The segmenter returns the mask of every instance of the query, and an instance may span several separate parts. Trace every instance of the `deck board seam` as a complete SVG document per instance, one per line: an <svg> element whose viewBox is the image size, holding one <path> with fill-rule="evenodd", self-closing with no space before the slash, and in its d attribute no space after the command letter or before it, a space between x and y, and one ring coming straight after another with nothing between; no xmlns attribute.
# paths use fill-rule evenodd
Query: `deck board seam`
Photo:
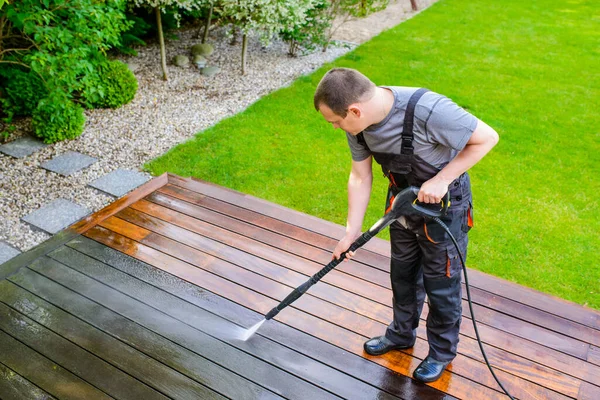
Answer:
<svg viewBox="0 0 600 400"><path fill-rule="evenodd" d="M514 375L510 372L503 369L502 370L503 372L510 375L514 376L517 379L522 379L523 381L527 381L533 383L531 384L535 384L536 383L532 381L525 378L523 378L517 375ZM300 312L304 312L317 318L322 318L313 313L300 309L295 308ZM240 286L249 288L247 287L242 284L234 281L230 281L233 283ZM335 323L332 323L343 329L348 329L348 328ZM354 331L355 334L362 336L366 338L365 336L358 332ZM483 364L483 361L472 358L472 359L482 364ZM189 264L187 261L183 260L182 261L187 263ZM468 378L463 376L463 378L468 379L470 378ZM559 373L563 373L562 371L558 371ZM463 355L464 356L470 358L469 356ZM267 296L261 293L260 293L258 293L264 295L262 296ZM546 389L554 391L553 389ZM549 367L547 368L551 369L553 368ZM490 345L488 346L492 346L494 345ZM579 378L575 378L573 379L577 379ZM159 251L161 250L156 249Z"/></svg>
<svg viewBox="0 0 600 400"><path fill-rule="evenodd" d="M498 310L489 305L480 303L476 303L478 307L487 309L498 314L501 314L509 318L514 318L518 320L547 331L554 333L561 334L561 332L551 329L546 326L516 317L512 314L506 313L508 312ZM166 224L176 226L193 234L208 238L208 240L217 241L215 242L226 244L215 238L214 239L206 236L180 225L159 217L152 217L158 219L162 221ZM285 265L272 261L263 258L262 256L258 256L254 254L244 250L239 250L252 256L265 260L268 262L272 262L278 265L291 271L295 271L292 269L290 269ZM209 255L220 258L226 262L236 264L241 268L245 267L232 261L214 254ZM278 250L286 253L296 255L284 249L279 249L267 243L261 242L268 246ZM572 336L564 335L578 342L587 343L587 342L581 339ZM256 238L244 235L245 234L233 232L247 238L252 241L256 240ZM276 281L277 280L265 275L257 273L259 275L271 280ZM159 230L153 230L154 233L163 236ZM199 251L203 251L202 250L192 246L185 244L188 246ZM202 221L209 225L215 225L211 223L206 221ZM144 211L136 210L138 212L147 215ZM199 220L193 216L189 218L193 218L199 221L203 220ZM183 214L175 210L172 210L179 214ZM337 286L335 286L343 290L348 290ZM514 334L513 332L507 331L507 333ZM174 238L170 238L171 240L175 240ZM361 279L360 277L356 277L357 279ZM306 259L305 256L301 258ZM526 336L522 338L527 339ZM345 308L343 305L341 307ZM349 274L347 275L354 276ZM387 304L383 304L384 306Z"/></svg>
<svg viewBox="0 0 600 400"><path fill-rule="evenodd" d="M195 378L169 365L145 351L132 346L120 338L91 322L82 318L59 306L45 299L14 282L10 282L24 290L48 303L94 329L127 346L162 365L191 380L224 397L228 397L213 388L199 381ZM56 284L97 305L104 308L126 320L130 323L139 326L141 329L150 331L164 340L172 343L176 346L181 347L192 354L218 366L243 379L248 380L248 378L235 372L224 366L197 353L197 352L182 345L146 326L100 303L84 294L74 290L51 278L37 271L28 268L28 270ZM53 258L51 259L56 262L73 271L76 273L84 275L102 285L110 287L92 277L88 276ZM151 388L168 397L169 395L160 391L160 390L140 381ZM126 296L131 298L136 301L138 300L119 290L113 289ZM255 382L249 380L259 386L272 393L272 391ZM99 358L112 365L113 364L100 357ZM146 303L140 302L150 307ZM156 310L163 314L161 310Z"/></svg>

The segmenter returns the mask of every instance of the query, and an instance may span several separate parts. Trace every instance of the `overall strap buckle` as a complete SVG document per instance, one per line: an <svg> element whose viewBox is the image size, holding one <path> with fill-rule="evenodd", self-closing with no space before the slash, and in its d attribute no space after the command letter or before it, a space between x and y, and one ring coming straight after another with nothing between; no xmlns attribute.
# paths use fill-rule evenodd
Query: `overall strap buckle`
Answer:
<svg viewBox="0 0 600 400"><path fill-rule="evenodd" d="M402 135L401 150L401 154L408 155L412 155L414 151L413 143L414 137L413 128L414 130L414 113L416 105L422 96L430 90L424 88L420 88L413 93L409 99L404 118Z"/></svg>

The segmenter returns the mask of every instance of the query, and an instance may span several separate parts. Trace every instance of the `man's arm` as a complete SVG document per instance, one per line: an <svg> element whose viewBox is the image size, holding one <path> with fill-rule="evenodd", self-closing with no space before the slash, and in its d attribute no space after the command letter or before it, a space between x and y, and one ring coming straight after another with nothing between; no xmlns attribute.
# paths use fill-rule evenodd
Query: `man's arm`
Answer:
<svg viewBox="0 0 600 400"><path fill-rule="evenodd" d="M482 121L478 120L477 126L463 150L451 161L434 177L423 184L419 193L418 198L420 202L431 203L439 203L446 193L451 182L473 166L483 158L497 143L499 139L498 135L495 130Z"/></svg>
<svg viewBox="0 0 600 400"><path fill-rule="evenodd" d="M370 155L367 159L360 161L352 161L352 167L348 182L348 213L346 229L346 234L337 245L333 253L333 257L338 258L342 252L346 251L361 233L364 216L369 202L372 184L372 159ZM349 252L346 260L350 259L355 253Z"/></svg>

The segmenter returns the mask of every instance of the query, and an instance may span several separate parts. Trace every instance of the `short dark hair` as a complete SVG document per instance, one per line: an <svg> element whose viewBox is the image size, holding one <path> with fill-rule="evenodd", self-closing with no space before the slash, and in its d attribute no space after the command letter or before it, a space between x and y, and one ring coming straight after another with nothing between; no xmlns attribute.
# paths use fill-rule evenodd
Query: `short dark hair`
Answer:
<svg viewBox="0 0 600 400"><path fill-rule="evenodd" d="M324 75L317 87L314 97L314 107L318 112L321 105L325 105L331 109L335 114L345 118L348 112L348 108L351 104L363 101L371 97L375 89L375 84L368 78L357 70L348 68L333 68Z"/></svg>

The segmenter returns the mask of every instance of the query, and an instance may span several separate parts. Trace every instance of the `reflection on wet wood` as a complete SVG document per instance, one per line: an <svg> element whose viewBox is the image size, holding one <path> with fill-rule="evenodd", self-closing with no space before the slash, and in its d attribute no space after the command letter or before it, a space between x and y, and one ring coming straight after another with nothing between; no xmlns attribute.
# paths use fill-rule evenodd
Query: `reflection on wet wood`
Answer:
<svg viewBox="0 0 600 400"><path fill-rule="evenodd" d="M409 375L428 352L425 324L428 309L425 305L414 349L393 352L380 357L367 357L362 348L365 339L383 333L392 314L389 284L389 243L375 238L359 251L354 261L339 266L290 307L265 324L247 343L239 340L245 329L257 322L287 294L330 260L331 252L345 228L249 196L200 181L164 175L68 230L44 247L25 254L0 272L0 317L0 379L0 397L19 392L50 398L134 398L331 399L505 399L483 363L464 301L459 354L439 381L426 385L415 383ZM471 277L475 311L489 357L500 379L514 396L524 399L600 399L600 313L473 271ZM21 359L32 360L33 368Z"/></svg>
<svg viewBox="0 0 600 400"><path fill-rule="evenodd" d="M6 399L29 399L52 400L56 400L55 397L51 396L46 392L40 389L17 373L0 363L0 391Z"/></svg>
<svg viewBox="0 0 600 400"><path fill-rule="evenodd" d="M39 354L8 334L0 330L0 362L7 367L28 381L41 388L48 393L57 398L70 400L89 399L108 400L112 398L86 382L80 378L59 365Z"/></svg>

